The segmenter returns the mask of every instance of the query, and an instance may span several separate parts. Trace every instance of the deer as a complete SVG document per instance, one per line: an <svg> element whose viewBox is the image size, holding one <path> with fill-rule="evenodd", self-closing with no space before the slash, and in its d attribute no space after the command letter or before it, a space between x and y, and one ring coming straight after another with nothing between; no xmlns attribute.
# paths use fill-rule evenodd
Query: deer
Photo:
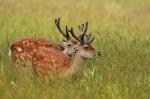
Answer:
<svg viewBox="0 0 150 99"><path fill-rule="evenodd" d="M39 48L43 47L43 46L49 49L56 50L58 50L64 53L65 54L70 56L73 52L74 54L74 46L76 46L78 42L74 40L71 39L68 32L68 27L66 24L66 32L63 31L60 26L60 18L56 18L58 19L55 19L55 24L57 28L61 34L64 38L63 42L63 46L61 45L50 43L48 41L41 39L36 39L30 38L19 40L12 44L11 46L10 55L13 61L13 62L17 63L21 63L22 65L22 62L25 67L25 62L29 61L30 63L34 52ZM84 31L85 33L87 29L87 25L89 24L87 24L84 26L81 27L85 29L82 30L82 35Z"/></svg>
<svg viewBox="0 0 150 99"><path fill-rule="evenodd" d="M70 30L69 28L69 33L80 43L79 45L75 47L76 55L75 53L74 57L70 57L66 55L64 55L61 51L57 50L55 50L49 49L45 47L41 48L34 53L32 58L32 63L33 71L40 77L48 77L52 75L64 78L75 78L83 74L84 68L84 63L86 59L91 59L99 57L101 54L101 52L96 50L92 47L91 43L94 41L95 37L91 38L90 34L89 36L88 34L85 40L85 33L87 32L83 32L81 35L77 36L74 34L73 29L72 27ZM79 27L81 30L82 31L81 27Z"/></svg>

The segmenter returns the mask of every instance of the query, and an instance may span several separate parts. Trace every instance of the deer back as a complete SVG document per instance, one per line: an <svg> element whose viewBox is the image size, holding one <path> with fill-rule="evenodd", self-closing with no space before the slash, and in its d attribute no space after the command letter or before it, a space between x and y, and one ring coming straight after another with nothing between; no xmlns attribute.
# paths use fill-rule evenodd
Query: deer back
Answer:
<svg viewBox="0 0 150 99"><path fill-rule="evenodd" d="M44 46L48 48L51 48L62 51L64 48L61 46L55 44L51 44L47 41L42 39L34 39L31 38L27 39L23 39L18 41L13 44L12 43L11 50L11 56L14 62L21 61L31 60L33 53L33 49L36 49L40 47L40 46Z"/></svg>

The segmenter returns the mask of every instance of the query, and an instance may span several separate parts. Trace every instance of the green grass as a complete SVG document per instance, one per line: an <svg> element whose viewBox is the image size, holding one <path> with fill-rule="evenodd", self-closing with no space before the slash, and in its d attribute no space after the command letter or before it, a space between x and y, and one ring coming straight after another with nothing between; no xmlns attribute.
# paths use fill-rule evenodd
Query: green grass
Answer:
<svg viewBox="0 0 150 99"><path fill-rule="evenodd" d="M60 1L52 0L0 0L0 99L149 99L150 97L150 0L58 0ZM8 49L10 45L15 41L22 38L26 38L33 37L46 39L53 43L61 43L62 37L58 32L54 24L54 19L60 16L62 20L62 26L68 25L74 27L75 32L77 32L77 25L89 20L89 31L97 38L93 43L94 47L102 52L102 56L100 58L93 60L87 60L85 64L85 70L83 76L77 81L73 83L68 82L61 79L52 79L48 82L37 78L29 72L27 73L23 71L16 69L16 65L12 63L10 58L8 56Z"/></svg>

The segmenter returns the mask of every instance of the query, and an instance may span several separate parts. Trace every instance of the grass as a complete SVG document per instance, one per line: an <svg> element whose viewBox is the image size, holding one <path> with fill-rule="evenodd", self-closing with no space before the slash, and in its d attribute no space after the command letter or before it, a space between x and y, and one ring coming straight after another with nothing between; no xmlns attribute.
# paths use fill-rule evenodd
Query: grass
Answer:
<svg viewBox="0 0 150 99"><path fill-rule="evenodd" d="M53 0L0 0L0 98L3 99L149 99L150 97L150 30L149 26L150 22L150 0L144 0L99 0L61 0L57 1ZM21 70L15 69L16 65L12 63L10 58L8 56L8 49L10 45L17 40L22 38L26 38L33 37L46 39L53 43L61 43L62 37L58 32L54 24L54 19L60 16L62 20L62 26L68 25L74 27L76 33L77 31L77 25L82 23L88 20L90 25L89 26L89 31L97 38L93 43L94 47L102 52L102 56L95 60L86 60L84 75L77 81L73 83L68 82L61 79L52 79L48 82L37 78L29 72L19 71Z"/></svg>

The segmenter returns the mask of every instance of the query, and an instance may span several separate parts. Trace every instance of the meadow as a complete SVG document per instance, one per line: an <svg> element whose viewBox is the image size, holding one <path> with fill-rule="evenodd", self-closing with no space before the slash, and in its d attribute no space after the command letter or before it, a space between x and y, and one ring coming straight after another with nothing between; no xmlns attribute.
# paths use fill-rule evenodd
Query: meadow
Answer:
<svg viewBox="0 0 150 99"><path fill-rule="evenodd" d="M150 0L0 0L0 99L150 99ZM87 60L85 64L85 68L84 73L80 79L74 82L69 82L62 79L51 79L49 82L36 78L32 72L32 71L26 73L25 70L19 70L15 68L17 64L13 64L10 57L8 55L8 50L11 44L17 40L24 38L40 38L45 39L53 43L61 44L62 40L62 35L59 34L54 23L54 18L60 17L62 21L61 22L63 28L66 25L73 26L75 33L79 33L77 26L87 21L89 22L89 27L88 32L91 32L96 38L93 44L94 47L102 52L102 54L99 58L91 60Z"/></svg>

